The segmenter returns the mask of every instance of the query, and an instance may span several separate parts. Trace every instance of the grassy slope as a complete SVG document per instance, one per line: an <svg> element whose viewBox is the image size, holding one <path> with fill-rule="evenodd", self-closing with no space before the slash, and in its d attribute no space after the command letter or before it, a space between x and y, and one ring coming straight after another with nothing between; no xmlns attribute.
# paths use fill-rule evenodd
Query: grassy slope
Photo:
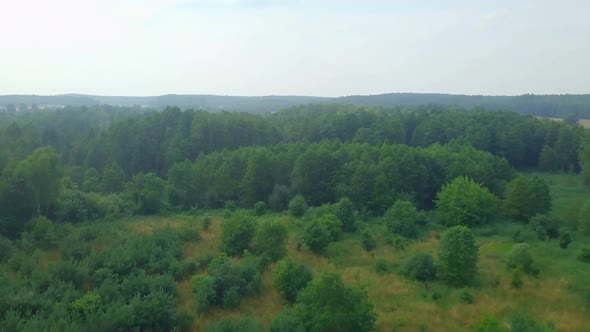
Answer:
<svg viewBox="0 0 590 332"><path fill-rule="evenodd" d="M377 249L369 254L361 248L357 234L347 234L339 241L331 245L324 256L315 255L305 248L297 251L298 233L301 222L285 214L268 214L260 219L278 218L291 229L287 253L295 260L309 265L317 274L327 270L335 270L341 274L346 283L366 286L379 316L377 323L379 331L390 331L394 328L399 331L469 331L486 313L501 317L506 325L511 314L517 311L528 311L543 322L552 321L559 331L585 331L590 324L590 304L584 302L577 289L586 289L590 274L590 264L579 263L575 258L580 247L590 247L590 239L575 234L574 241L567 250L560 249L556 240L542 242L535 240L532 231L522 231L523 235L531 245L532 250L541 271L539 278L525 277L523 287L517 290L510 287L511 273L505 268L504 257L514 243L512 234L523 226L511 224L499 224L476 232L489 234L477 237L480 248L480 272L476 285L470 289L475 299L474 304L463 304L458 297L463 290L449 288L438 282L426 285L406 280L395 273L379 274L374 269L375 261L380 258L386 259L395 268L408 256L418 252L436 253L440 230L430 230L421 240L412 242L405 250L396 249L379 237ZM268 327L273 319L281 310L284 303L271 284L270 268L264 274L262 291L258 296L244 299L238 310L230 311L216 308L206 314L196 318L194 327L198 331L212 321L246 314L254 316L264 327ZM554 200L554 214L566 218L570 226L580 203L589 197L588 190L579 184L579 180L575 176L542 174L550 185ZM220 227L224 211L207 211L213 218L211 228L201 232L201 241L186 244L185 256L192 257L218 253ZM138 217L125 220L124 228L117 227L117 231L150 232L155 228L169 225L177 227L196 217L173 216L169 217ZM189 279L178 283L179 295L179 306L193 310L194 303ZM376 219L361 223L379 233L381 228ZM431 300L434 293L441 294L441 299L436 301ZM51 252L46 254L59 260L59 253ZM111 227L108 222L102 227Z"/></svg>

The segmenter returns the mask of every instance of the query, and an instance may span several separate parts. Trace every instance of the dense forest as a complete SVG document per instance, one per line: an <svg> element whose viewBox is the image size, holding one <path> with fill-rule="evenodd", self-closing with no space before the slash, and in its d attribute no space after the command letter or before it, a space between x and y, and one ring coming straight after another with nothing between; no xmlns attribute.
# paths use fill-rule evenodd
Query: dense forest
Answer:
<svg viewBox="0 0 590 332"><path fill-rule="evenodd" d="M403 284L419 289L419 301L436 304L439 311L454 305L448 302L456 293L462 306L475 303L491 288L494 294L515 294L552 279L551 260L570 264L556 275L567 281L568 300L579 305L565 323L513 308L475 313L464 309L470 320L454 317L439 327L445 330L504 331L575 331L589 324L590 291L582 276L590 272L590 201L584 202L590 182L590 153L587 130L580 126L511 112L441 106L386 107L343 104L310 104L265 114L215 112L167 107L161 112L136 107L70 106L58 110L0 111L0 331L168 331L172 330L245 331L363 331L436 330L436 317L418 322L402 303L384 305L380 296ZM586 112L571 100L555 97L564 107L537 108L534 114L550 116L572 111L581 116ZM565 178L575 181L577 201L564 203L554 191ZM517 109L499 99L481 102L524 113L542 97L532 98L529 105ZM264 294L275 294L278 304L264 312ZM500 261L510 279L481 272L496 269ZM250 301L260 303L253 315L243 314ZM379 291L368 280L390 280ZM487 249L508 246L504 252L488 255ZM541 250L558 250L542 257L534 257ZM352 254L346 242L363 249ZM333 268L323 269L319 259L330 263ZM365 257L349 264L345 257ZM505 282L507 291L497 290ZM538 300L523 294L521 299Z"/></svg>
<svg viewBox="0 0 590 332"><path fill-rule="evenodd" d="M102 96L73 94L50 96L26 95L8 95L0 96L0 109L4 108L9 110L35 108L40 105L61 106L69 105L77 106L120 105L133 105L158 109L162 109L169 105L177 105L183 108L197 108L212 111L231 111L257 113L270 113L289 107L311 104L348 104L360 106L399 107L414 107L422 105L442 105L448 107L460 107L468 109L479 108L490 110L503 110L545 117L566 118L570 117L586 119L590 118L590 95L540 95L500 96L465 95L415 93L387 93L389 94L346 96L333 98L327 97L293 96L271 96L253 97L231 96L201 95L168 95L144 97Z"/></svg>

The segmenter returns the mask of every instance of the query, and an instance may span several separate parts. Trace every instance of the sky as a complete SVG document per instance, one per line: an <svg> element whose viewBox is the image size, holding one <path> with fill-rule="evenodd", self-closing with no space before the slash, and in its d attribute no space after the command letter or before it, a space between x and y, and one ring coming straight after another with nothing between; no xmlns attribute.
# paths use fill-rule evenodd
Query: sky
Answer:
<svg viewBox="0 0 590 332"><path fill-rule="evenodd" d="M410 0L404 1L388 0L50 0L0 0L0 94L50 94L79 93L101 95L213 94L250 96L265 95L297 95L336 96L398 92L417 92L496 95L590 93L590 0Z"/></svg>

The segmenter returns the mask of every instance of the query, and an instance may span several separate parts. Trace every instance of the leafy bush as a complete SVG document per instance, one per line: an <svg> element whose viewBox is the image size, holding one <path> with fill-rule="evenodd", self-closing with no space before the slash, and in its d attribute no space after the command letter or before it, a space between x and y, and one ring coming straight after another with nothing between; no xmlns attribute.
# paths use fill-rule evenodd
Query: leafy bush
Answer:
<svg viewBox="0 0 590 332"><path fill-rule="evenodd" d="M194 317L190 310L189 310L185 308L182 308L177 311L176 316L176 328L181 332L186 332L191 331L192 326L194 319Z"/></svg>
<svg viewBox="0 0 590 332"><path fill-rule="evenodd" d="M377 259L375 263L375 271L380 274L385 274L391 272L391 266L389 262L384 258L381 257Z"/></svg>
<svg viewBox="0 0 590 332"><path fill-rule="evenodd" d="M474 300L473 294L472 294L468 288L464 288L461 292L459 296L459 299L464 303L469 304L473 304Z"/></svg>
<svg viewBox="0 0 590 332"><path fill-rule="evenodd" d="M338 220L340 220L342 224L342 230L346 232L352 232L356 230L356 227L354 215L354 207L352 201L348 198L343 198L334 206L333 211Z"/></svg>
<svg viewBox="0 0 590 332"><path fill-rule="evenodd" d="M308 246L313 253L322 253L327 246L336 239L340 232L341 224L334 215L328 214L319 218L318 220L310 222L305 227L302 241Z"/></svg>
<svg viewBox="0 0 590 332"><path fill-rule="evenodd" d="M568 249L567 248L572 241L570 233L566 231L562 231L561 233L560 231L559 244L560 248L564 249Z"/></svg>
<svg viewBox="0 0 590 332"><path fill-rule="evenodd" d="M530 219L530 224L532 228L536 231L537 235L540 240L555 239L559 237L559 221L553 217L544 213L543 215L536 215Z"/></svg>
<svg viewBox="0 0 590 332"><path fill-rule="evenodd" d="M313 276L311 270L306 265L294 263L291 259L287 257L276 264L272 271L272 279L273 287L288 301L294 303L299 292L312 280Z"/></svg>
<svg viewBox="0 0 590 332"><path fill-rule="evenodd" d="M540 322L528 314L518 313L513 316L511 320L511 332L551 332L556 330Z"/></svg>
<svg viewBox="0 0 590 332"><path fill-rule="evenodd" d="M578 260L586 263L590 263L590 249L586 248L582 248L581 250L580 248L580 252L577 257Z"/></svg>
<svg viewBox="0 0 590 332"><path fill-rule="evenodd" d="M301 320L291 308L285 307L281 313L273 320L269 329L269 332L305 332L304 324Z"/></svg>
<svg viewBox="0 0 590 332"><path fill-rule="evenodd" d="M297 218L298 218L302 217L305 213L308 207L304 197L300 194L298 194L289 201L288 208L291 215Z"/></svg>
<svg viewBox="0 0 590 332"><path fill-rule="evenodd" d="M204 332L261 332L263 331L257 322L250 318L229 319L227 318L221 320L217 322L212 323L205 327Z"/></svg>
<svg viewBox="0 0 590 332"><path fill-rule="evenodd" d="M439 262L438 272L441 279L450 285L459 286L464 286L470 284L477 274L478 250L473 233L467 226L455 226L450 228L443 234L441 238L438 252Z"/></svg>
<svg viewBox="0 0 590 332"><path fill-rule="evenodd" d="M361 244L364 249L368 252L374 250L376 247L376 242L372 234L369 230L366 229L361 232Z"/></svg>
<svg viewBox="0 0 590 332"><path fill-rule="evenodd" d="M495 317L490 315L486 315L483 319L479 321L479 322L474 329L473 332L507 332L509 331L502 326L500 321Z"/></svg>
<svg viewBox="0 0 590 332"><path fill-rule="evenodd" d="M233 200L229 200L225 202L224 207L227 210L231 212L235 212L237 208L237 204Z"/></svg>
<svg viewBox="0 0 590 332"><path fill-rule="evenodd" d="M241 256L245 250L249 249L256 230L256 224L253 218L243 213L237 213L229 218L224 220L222 224L221 237L221 251L231 256Z"/></svg>
<svg viewBox="0 0 590 332"><path fill-rule="evenodd" d="M266 203L261 201L259 201L255 203L254 207L255 213L257 216L261 216L265 214L266 212Z"/></svg>
<svg viewBox="0 0 590 332"><path fill-rule="evenodd" d="M533 265L534 261L530 251L528 243L519 243L514 245L510 251L507 256L507 263L510 268L515 268L520 267L528 274L536 275L539 271Z"/></svg>
<svg viewBox="0 0 590 332"><path fill-rule="evenodd" d="M442 223L447 226L463 225L468 226L473 226L490 222L495 216L497 209L497 198L485 187L466 177L458 177L448 184L443 185L436 198L437 212Z"/></svg>
<svg viewBox="0 0 590 332"><path fill-rule="evenodd" d="M214 280L211 276L205 275L195 275L191 280L191 284L193 291L195 295L195 305L197 312L202 313L209 311L210 306L214 304L216 300L216 292L215 287Z"/></svg>
<svg viewBox="0 0 590 332"><path fill-rule="evenodd" d="M523 280L522 279L524 272L524 270L522 266L518 266L513 270L511 278L511 287L516 288L521 288L523 284Z"/></svg>
<svg viewBox="0 0 590 332"><path fill-rule="evenodd" d="M209 216L204 216L203 219L202 226L204 230L208 230L209 226L210 227L212 220L213 219Z"/></svg>
<svg viewBox="0 0 590 332"><path fill-rule="evenodd" d="M0 263L4 262L10 258L14 250L14 247L12 243L9 239L4 237L0 234Z"/></svg>
<svg viewBox="0 0 590 332"><path fill-rule="evenodd" d="M408 238L415 238L417 235L417 226L419 213L413 204L408 201L396 201L390 209L388 209L384 216L384 220L389 232L398 235Z"/></svg>
<svg viewBox="0 0 590 332"><path fill-rule="evenodd" d="M426 281L435 280L437 271L432 255L424 253L420 253L410 257L404 264L401 271L404 276L410 279L416 280L424 282Z"/></svg>
<svg viewBox="0 0 590 332"><path fill-rule="evenodd" d="M275 185L272 192L269 197L268 201L271 209L276 212L280 212L286 210L289 204L289 198L291 193L288 187L283 185Z"/></svg>
<svg viewBox="0 0 590 332"><path fill-rule="evenodd" d="M283 257L286 253L286 242L288 238L288 230L284 224L276 220L270 220L259 225L254 238L254 253L262 257L270 262L273 262Z"/></svg>
<svg viewBox="0 0 590 332"><path fill-rule="evenodd" d="M197 226L194 221L190 221L181 226L179 230L179 232L180 237L183 241L190 242L194 242L199 240L200 238L200 234L199 230Z"/></svg>

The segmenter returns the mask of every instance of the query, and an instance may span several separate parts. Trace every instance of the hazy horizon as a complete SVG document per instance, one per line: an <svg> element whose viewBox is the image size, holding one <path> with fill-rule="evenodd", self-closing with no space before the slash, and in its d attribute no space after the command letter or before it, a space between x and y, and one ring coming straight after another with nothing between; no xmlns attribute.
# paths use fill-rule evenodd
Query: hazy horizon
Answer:
<svg viewBox="0 0 590 332"><path fill-rule="evenodd" d="M433 0L405 1L265 0L83 0L58 0L52 1L24 0L1 4L0 36L5 46L0 54L0 95L26 94L31 95L84 94L102 96L156 96L170 94L190 94L232 96L308 96L331 97L393 93L431 93L500 96L531 94L590 94L590 23L584 15L590 10L590 2L578 0L553 1L545 0L499 1L477 4L464 0L447 1L443 4Z"/></svg>

